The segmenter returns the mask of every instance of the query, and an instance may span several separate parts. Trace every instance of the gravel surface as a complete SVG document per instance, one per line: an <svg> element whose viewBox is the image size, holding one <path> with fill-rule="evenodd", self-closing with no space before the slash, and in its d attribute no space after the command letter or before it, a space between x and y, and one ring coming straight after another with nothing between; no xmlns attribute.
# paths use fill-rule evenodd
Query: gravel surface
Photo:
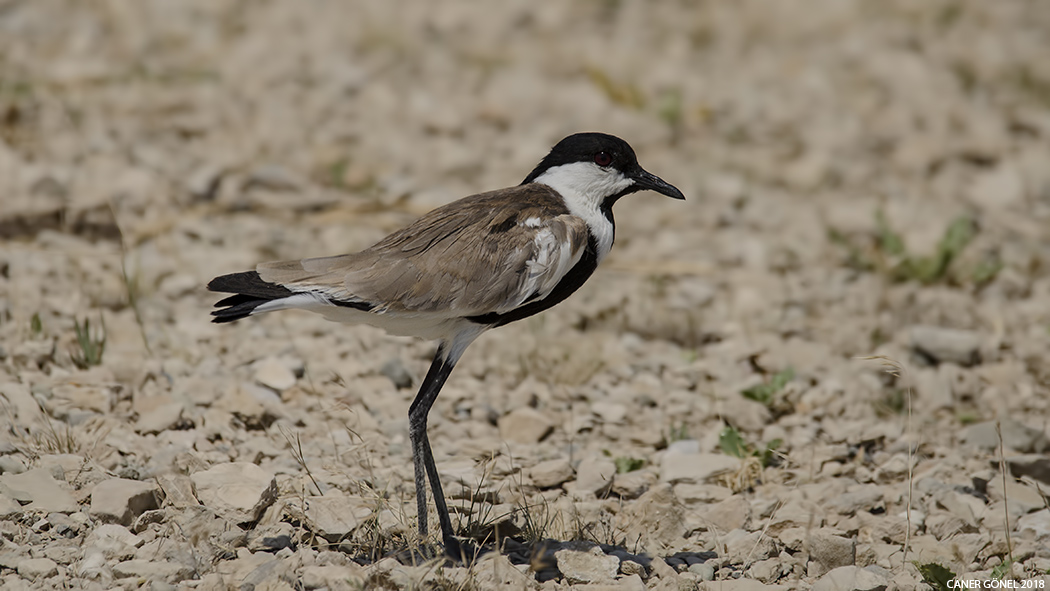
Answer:
<svg viewBox="0 0 1050 591"><path fill-rule="evenodd" d="M439 2L377 0L294 2L0 0L0 587L7 589L560 589L923 589L943 567L964 578L1046 579L1050 563L1050 66L1050 10L1040 1L721 1ZM430 415L430 437L457 528L491 551L469 567L427 558L436 540L417 540L406 412L434 347L294 311L221 326L209 324L208 279L264 261L353 252L455 197L518 183L558 138L582 130L601 130L628 139L646 168L684 190L686 203L643 192L619 202L617 247L589 283L569 300L542 315L488 333L465 355Z"/></svg>

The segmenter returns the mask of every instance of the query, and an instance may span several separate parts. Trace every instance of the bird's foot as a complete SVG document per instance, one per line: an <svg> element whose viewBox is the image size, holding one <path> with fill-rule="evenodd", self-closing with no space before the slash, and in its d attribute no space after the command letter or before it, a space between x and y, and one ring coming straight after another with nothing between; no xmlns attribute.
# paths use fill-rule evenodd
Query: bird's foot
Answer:
<svg viewBox="0 0 1050 591"><path fill-rule="evenodd" d="M443 559L449 563L457 565L470 565L475 559L492 549L478 546L469 540L452 537L444 538L443 544L424 544L411 548L407 548L393 554L394 558L403 564L410 565L421 565L439 559Z"/></svg>
<svg viewBox="0 0 1050 591"><path fill-rule="evenodd" d="M429 544L421 544L417 546L405 548L389 555L402 564L408 565L417 566L432 562L436 559L444 559L446 558L443 546L439 544Z"/></svg>
<svg viewBox="0 0 1050 591"><path fill-rule="evenodd" d="M476 545L471 541L458 539L454 537L445 537L443 541L445 549L445 556L454 563L459 564L470 564L483 554L488 551L484 548Z"/></svg>

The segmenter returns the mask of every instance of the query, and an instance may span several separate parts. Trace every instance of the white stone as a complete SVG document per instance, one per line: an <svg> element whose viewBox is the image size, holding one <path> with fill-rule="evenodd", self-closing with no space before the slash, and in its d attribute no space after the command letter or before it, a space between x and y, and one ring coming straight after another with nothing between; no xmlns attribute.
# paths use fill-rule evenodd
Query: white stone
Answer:
<svg viewBox="0 0 1050 591"><path fill-rule="evenodd" d="M582 461L579 466L572 489L574 493L585 496L592 495L600 496L611 487L613 480L616 475L616 468L614 463L607 458L601 457Z"/></svg>
<svg viewBox="0 0 1050 591"><path fill-rule="evenodd" d="M983 339L981 335L973 331L932 326L920 325L911 328L911 339L913 347L938 362L951 362L961 366L971 366L980 362L980 349Z"/></svg>
<svg viewBox="0 0 1050 591"><path fill-rule="evenodd" d="M529 407L520 407L499 418L498 423L500 433L502 438L508 441L525 444L537 443L553 431L553 423L547 415Z"/></svg>
<svg viewBox="0 0 1050 591"><path fill-rule="evenodd" d="M813 591L885 591L889 582L883 577L871 570L850 565L835 568L823 575L812 587Z"/></svg>
<svg viewBox="0 0 1050 591"><path fill-rule="evenodd" d="M32 580L51 577L58 574L57 563L50 559L46 558L28 558L18 562L17 573L24 578Z"/></svg>
<svg viewBox="0 0 1050 591"><path fill-rule="evenodd" d="M136 431L145 434L155 434L166 430L178 424L182 417L184 406L181 402L172 402L160 405L141 414L136 422Z"/></svg>
<svg viewBox="0 0 1050 591"><path fill-rule="evenodd" d="M0 492L20 502L29 503L21 508L24 512L53 512L70 513L77 510L78 506L66 483L58 481L52 475L51 471L45 468L38 468L19 474L10 474L0 475Z"/></svg>
<svg viewBox="0 0 1050 591"><path fill-rule="evenodd" d="M1050 540L1050 510L1043 509L1038 511L1025 515L1018 520L1016 526L1018 532L1022 537L1039 541Z"/></svg>
<svg viewBox="0 0 1050 591"><path fill-rule="evenodd" d="M623 421L627 414L627 408L622 404L607 402L596 402L591 405L591 410L602 419L605 423L619 423Z"/></svg>
<svg viewBox="0 0 1050 591"><path fill-rule="evenodd" d="M279 392L287 389L295 385L296 381L296 375L289 366L276 357L268 357L253 363L253 375L256 382Z"/></svg>
<svg viewBox="0 0 1050 591"><path fill-rule="evenodd" d="M159 488L156 483L117 478L101 481L92 489L90 515L104 522L113 522L130 526L134 519L146 511L158 508L158 498Z"/></svg>
<svg viewBox="0 0 1050 591"><path fill-rule="evenodd" d="M528 470L528 474L532 481L533 485L540 488L550 488L559 486L573 477L574 473L571 465L567 459L561 458L538 463Z"/></svg>
<svg viewBox="0 0 1050 591"><path fill-rule="evenodd" d="M330 590L359 588L363 587L364 568L351 561L348 565L305 566L301 572L301 582L305 590L322 589L332 589Z"/></svg>
<svg viewBox="0 0 1050 591"><path fill-rule="evenodd" d="M22 513L23 510L21 505L14 499L4 494L0 493L0 519L7 519Z"/></svg>
<svg viewBox="0 0 1050 591"><path fill-rule="evenodd" d="M700 591L786 591L793 588L786 585L766 584L754 579L745 578L704 582L700 587Z"/></svg>
<svg viewBox="0 0 1050 591"><path fill-rule="evenodd" d="M751 505L742 495L734 495L723 501L710 505L702 507L698 510L700 521L704 526L717 532L722 533L737 529L745 528L751 516Z"/></svg>
<svg viewBox="0 0 1050 591"><path fill-rule="evenodd" d="M674 484L680 483L703 484L716 477L739 469L741 464L740 459L720 454L705 453L685 454L677 454L665 453L662 459L660 467L660 480Z"/></svg>
<svg viewBox="0 0 1050 591"><path fill-rule="evenodd" d="M115 578L136 578L144 580L161 581L172 583L180 581L192 576L194 570L192 566L179 564L174 562L163 560L158 561L135 559L118 563L113 566L113 573Z"/></svg>
<svg viewBox="0 0 1050 591"><path fill-rule="evenodd" d="M196 495L203 505L214 510L228 519L237 523L255 521L264 509L273 503L277 496L277 485L274 475L251 463L239 462L218 465L206 470L191 475Z"/></svg>
<svg viewBox="0 0 1050 591"><path fill-rule="evenodd" d="M619 568L620 561L616 556L606 555L599 547L595 546L589 550L581 551L566 549L559 550L554 553L558 568L570 584L608 583L613 581Z"/></svg>
<svg viewBox="0 0 1050 591"><path fill-rule="evenodd" d="M117 524L104 524L94 529L87 537L84 546L92 551L100 552L108 559L124 560L134 556L137 548L143 545L144 540L131 532L126 528Z"/></svg>
<svg viewBox="0 0 1050 591"><path fill-rule="evenodd" d="M805 545L810 554L811 565L819 565L815 573L810 573L810 576L819 576L837 567L854 565L856 557L856 540L837 535L833 530L823 529L817 529L809 532L806 538Z"/></svg>
<svg viewBox="0 0 1050 591"><path fill-rule="evenodd" d="M345 538L373 514L373 508L362 498L345 496L337 491L332 491L328 494L323 496L306 497L306 507L304 515L307 526L316 534L331 542L337 542Z"/></svg>

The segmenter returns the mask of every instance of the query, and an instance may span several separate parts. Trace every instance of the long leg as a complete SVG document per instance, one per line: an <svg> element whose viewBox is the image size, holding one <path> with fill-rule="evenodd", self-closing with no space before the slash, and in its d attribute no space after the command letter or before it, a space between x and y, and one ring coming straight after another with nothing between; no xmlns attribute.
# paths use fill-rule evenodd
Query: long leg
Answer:
<svg viewBox="0 0 1050 591"><path fill-rule="evenodd" d="M413 457L414 476L417 500L417 517L420 536L427 536L427 513L425 480L429 478L437 512L446 554L457 560L464 560L463 549L454 536L451 521L443 493L438 472L426 432L428 414L446 380L468 345L489 327L471 323L465 325L447 341L443 341L439 346L431 365L409 410L409 431Z"/></svg>
<svg viewBox="0 0 1050 591"><path fill-rule="evenodd" d="M409 432L412 449L417 506L417 517L420 536L424 537L428 534L426 494L426 478L429 477L441 528L443 541L448 545L450 541L454 541L451 523L426 431L428 414L444 383L455 365L455 361L447 353L445 344L441 344L409 410Z"/></svg>

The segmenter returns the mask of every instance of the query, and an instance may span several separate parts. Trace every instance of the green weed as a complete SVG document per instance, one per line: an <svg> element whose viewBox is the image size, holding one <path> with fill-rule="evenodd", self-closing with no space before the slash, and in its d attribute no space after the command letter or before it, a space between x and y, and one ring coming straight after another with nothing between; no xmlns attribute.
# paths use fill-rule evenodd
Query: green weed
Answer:
<svg viewBox="0 0 1050 591"><path fill-rule="evenodd" d="M86 318L82 326L75 318L74 325L79 350L71 353L71 360L78 368L83 369L101 364L106 344L106 331L104 322L100 315L100 329L95 331L91 330L90 320Z"/></svg>
<svg viewBox="0 0 1050 591"><path fill-rule="evenodd" d="M1008 560L1005 560L991 570L990 577L991 579L1002 580L1005 576L1011 572L1012 562Z"/></svg>
<svg viewBox="0 0 1050 591"><path fill-rule="evenodd" d="M773 403L775 395L781 391L795 376L794 368L788 367L773 375L767 382L745 389L741 393L744 397L761 403L766 406L770 406Z"/></svg>
<svg viewBox="0 0 1050 591"><path fill-rule="evenodd" d="M828 239L846 250L846 265L859 271L870 272L879 272L895 282L917 281L925 285L940 283L970 283L979 287L993 281L1003 266L995 255L988 256L970 269L955 269L953 265L979 232L974 218L967 216L961 216L952 221L945 230L933 253L926 255L918 255L910 251L900 234L891 227L883 212L879 210L875 213L876 229L872 244L866 248L855 243L841 233L833 229L828 230Z"/></svg>
<svg viewBox="0 0 1050 591"><path fill-rule="evenodd" d="M673 422L665 439L669 444L676 441L687 440L691 438L685 422L675 424Z"/></svg>
<svg viewBox="0 0 1050 591"><path fill-rule="evenodd" d="M616 472L620 474L632 472L641 469L646 464L645 459L620 456L613 459L616 468Z"/></svg>
<svg viewBox="0 0 1050 591"><path fill-rule="evenodd" d="M951 589L950 582L956 578L956 574L949 569L941 565L934 563L925 563L913 562L922 577L924 582L936 591L947 591Z"/></svg>
<svg viewBox="0 0 1050 591"><path fill-rule="evenodd" d="M760 446L747 442L739 432L733 426L726 426L719 435L719 444L722 451L727 455L741 459L745 459L753 457L758 459L764 468L774 464L776 456L775 451L784 443L779 439L775 439Z"/></svg>

